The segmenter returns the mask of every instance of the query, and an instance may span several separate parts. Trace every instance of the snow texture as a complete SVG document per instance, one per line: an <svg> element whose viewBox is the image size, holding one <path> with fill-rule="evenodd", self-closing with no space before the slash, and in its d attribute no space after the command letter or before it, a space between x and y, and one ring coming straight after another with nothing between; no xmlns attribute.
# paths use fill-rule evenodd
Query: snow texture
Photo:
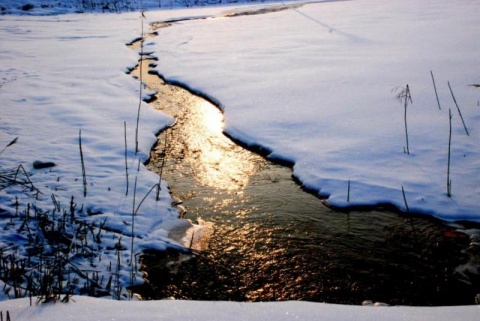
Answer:
<svg viewBox="0 0 480 321"><path fill-rule="evenodd" d="M139 98L139 82L126 73L128 67L134 67L139 56L125 45L139 35L139 13L120 15L68 15L41 17L3 16L0 22L0 42L4 44L0 50L1 74L0 100L2 104L0 124L0 146L5 146L18 136L17 141L3 152L0 158L0 169L11 169L21 164L30 175L29 179L41 193L37 195L14 186L0 190L0 209L7 214L2 217L2 249L11 246L17 247L23 256L30 238L17 234L17 228L9 228L8 222L15 216L17 200L24 208L29 204L42 212L55 216L55 208L59 216L69 208L72 197L77 206L76 219L90 223L97 227L105 223L104 241L97 246L101 252L97 268L106 272L110 262L116 262L115 246L116 242L122 243L122 248L128 246L129 251L123 251L121 261L127 267L130 256L132 229L135 236L133 253L138 254L145 248L162 250L169 246L176 246L168 237L168 230L178 222L176 210L171 208L171 198L163 181L159 202L155 201L155 193L147 193L159 181L159 177L146 169L143 163L148 159L150 149L156 141L156 133L173 122L172 118L155 111L144 102L141 106L138 149L135 153L135 128ZM84 194L79 141L80 129L87 184L86 198ZM129 191L127 196L125 162L124 123L127 129L127 163L129 174ZM36 160L53 163L57 166L36 170L33 165ZM132 210L138 208L141 199L148 195L135 217L135 228L132 228ZM129 277L130 267L121 272L126 285ZM137 280L141 282L141 276L137 273Z"/></svg>
<svg viewBox="0 0 480 321"><path fill-rule="evenodd" d="M212 98L225 110L226 133L253 146L263 146L271 151L269 157L294 162L294 175L309 189L328 199L329 204L340 207L390 204L402 210L407 211L401 190L403 186L410 211L432 215L445 220L480 220L479 201L480 189L479 142L480 88L471 85L480 83L478 71L480 45L478 41L480 5L473 1L394 1L384 2L371 0L318 3L264 15L180 22L170 28L161 29L154 48L159 60L158 71L171 81L181 83ZM406 139L404 120L404 102L395 98L408 84L413 102L407 106L409 154L405 153ZM449 128L449 108L453 114L450 175L452 197L447 197L447 164ZM467 136L448 86L449 81L469 132ZM431 72L434 76L441 108L437 104ZM347 202L347 182L350 181L350 198Z"/></svg>
<svg viewBox="0 0 480 321"><path fill-rule="evenodd" d="M474 1L384 1L367 0L318 3L264 15L182 21L169 28L159 29L159 37L148 44L158 59L158 71L172 81L181 83L212 98L224 109L228 134L249 144L269 148L271 157L293 162L295 175L306 187L317 191L335 206L370 205L389 203L405 210L401 189L403 185L411 211L434 215L442 219L480 221L478 205L480 92L473 84L480 84L479 65L479 5ZM1 220L6 223L15 211L15 199L46 211L52 208L52 199L65 208L73 195L78 206L84 205L84 221L104 222L113 235L107 246L122 237L125 244L130 244L132 233L131 210L148 194L135 218L134 253L180 245L168 238L168 231L179 222L164 181L159 202L149 191L160 179L143 166L158 132L174 121L142 103L137 154L135 150L135 128L140 84L125 72L137 62L138 55L124 45L140 35L140 13L120 14L71 14L47 16L2 15L0 19L0 134L1 148L19 138L0 155L0 169L8 169L23 165L40 194L35 195L16 187L0 190ZM450 320L461 316L463 320L477 320L479 307L418 308L410 307L358 307L297 302L248 304L244 303L167 301L149 302L117 302L74 296L75 303L29 306L28 299L3 301L0 310L10 312L14 320L93 320L97 319L230 320L298 319L309 320ZM182 17L222 16L228 8L153 11L146 14L150 22ZM410 154L405 154L404 108L395 95L408 83L414 103L408 107ZM453 112L452 162L452 198L446 195L446 176L449 108ZM6 226L1 238L2 248L13 243L20 247L27 241ZM80 129L86 168L87 194L84 198L79 148ZM470 134L466 135L446 82L451 84ZM129 190L126 196L124 123L127 127ZM442 109L437 106L430 71L434 73ZM34 169L33 163L37 161L56 163L52 168ZM347 183L351 181L350 202L346 201ZM116 255L104 249L105 262ZM127 283L129 270L121 276Z"/></svg>
<svg viewBox="0 0 480 321"><path fill-rule="evenodd" d="M237 321L261 321L268 320L287 321L291 320L360 321L384 320L395 321L406 320L413 321L417 320L428 321L455 320L459 318L466 321L477 320L480 310L479 306L453 307L396 307L368 306L362 307L303 302L260 303L211 302L189 301L173 301L169 300L157 301L131 302L96 299L88 297L76 297L74 302L68 303L46 304L39 306L29 306L29 299L13 300L0 302L0 311L9 311L12 320L23 321L62 320L66 321L75 320L113 320L117 321L148 320L176 321L180 320L199 321L222 321L226 320Z"/></svg>

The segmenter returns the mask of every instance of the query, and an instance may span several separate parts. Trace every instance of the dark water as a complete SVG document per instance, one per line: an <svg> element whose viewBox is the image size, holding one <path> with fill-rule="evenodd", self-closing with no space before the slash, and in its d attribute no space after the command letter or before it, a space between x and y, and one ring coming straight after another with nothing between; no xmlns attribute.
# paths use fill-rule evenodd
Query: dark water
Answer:
<svg viewBox="0 0 480 321"><path fill-rule="evenodd" d="M365 299L392 304L421 305L449 305L474 304L475 295L480 292L480 230L472 227L467 230L470 236L460 232L461 226L452 227L432 219L402 215L386 211L342 212L329 209L317 198L305 192L292 180L290 169L272 163L236 145L222 134L223 117L216 107L180 88L167 85L156 76L145 74L143 78L158 94L154 106L178 118L177 124L160 135L157 146L152 152L149 168L159 173L169 183L172 195L182 201L187 211L183 218L194 221L199 217L215 225L207 249L186 254L171 250L159 253L144 253L143 262L148 284L136 290L146 299L160 299L170 297L178 299L256 301L301 300L336 303L361 304Z"/></svg>
<svg viewBox="0 0 480 321"><path fill-rule="evenodd" d="M144 261L154 292L146 296L157 298L174 297L178 299L260 301L285 300L304 300L335 303L359 304L366 300L381 301L389 304L434 305L472 304L480 285L478 275L469 275L467 284L456 268L468 262L473 254L478 256L478 247L471 247L469 239L461 234L447 237L452 230L438 222L419 218L406 218L393 213L376 211L343 213L330 210L314 197L302 191L293 183L284 169L272 166L265 172L278 174L273 184L264 171L252 177L251 184L239 195L206 189L195 192L195 196L184 203L189 211L185 217L199 217L215 223L215 229L207 250L193 255L190 260L179 260L179 253L162 253L145 257Z"/></svg>

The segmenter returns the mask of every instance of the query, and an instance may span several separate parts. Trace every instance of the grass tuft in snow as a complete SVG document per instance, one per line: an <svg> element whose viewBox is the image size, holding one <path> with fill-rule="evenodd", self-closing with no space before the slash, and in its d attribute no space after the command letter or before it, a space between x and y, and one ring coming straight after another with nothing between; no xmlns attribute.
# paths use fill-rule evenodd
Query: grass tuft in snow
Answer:
<svg viewBox="0 0 480 321"><path fill-rule="evenodd" d="M8 311L7 309L6 314L6 319L4 320L8 321L11 321L9 309ZM0 311L0 321L4 321L3 312L4 311Z"/></svg>
<svg viewBox="0 0 480 321"><path fill-rule="evenodd" d="M0 190L1 190L10 186L15 185L21 186L25 191L32 191L36 190L35 186L34 186L29 177L22 164L17 167L12 169L0 169Z"/></svg>
<svg viewBox="0 0 480 321"><path fill-rule="evenodd" d="M410 154L409 145L409 140L407 122L407 108L409 100L411 105L413 103L408 83L405 87L398 87L394 89L399 91L396 97L398 101L404 104L404 121L405 129L406 143L406 147L403 151L407 154Z"/></svg>
<svg viewBox="0 0 480 321"><path fill-rule="evenodd" d="M121 251L125 250L121 243L121 236L115 246L109 246L102 234L109 232L105 229L106 219L99 221L89 221L84 218L77 218L70 212L75 212L76 206L73 196L68 209L64 209L56 197L52 194L52 207L44 212L34 204L28 203L23 206L17 202L15 213L8 214L3 232L13 241L8 244L3 242L0 247L0 279L4 285L2 291L10 298L38 297L36 303L57 302L68 302L73 294L84 294L97 297L110 297L118 299L124 297L123 289L120 276L121 262ZM117 257L117 269L113 273L108 259L102 264L102 256L114 249ZM110 269L101 267L109 264Z"/></svg>
<svg viewBox="0 0 480 321"><path fill-rule="evenodd" d="M17 185L22 187L25 191L29 190L31 192L37 190L31 181L28 174L23 166L24 165L19 164L16 168L6 169L0 168L0 190L4 189L13 185ZM18 137L16 137L0 151L0 155L9 147L17 143Z"/></svg>

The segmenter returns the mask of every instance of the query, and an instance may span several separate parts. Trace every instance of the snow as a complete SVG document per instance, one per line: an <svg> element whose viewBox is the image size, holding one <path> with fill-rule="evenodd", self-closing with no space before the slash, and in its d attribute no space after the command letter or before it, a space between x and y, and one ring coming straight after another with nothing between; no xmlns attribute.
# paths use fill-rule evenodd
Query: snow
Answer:
<svg viewBox="0 0 480 321"><path fill-rule="evenodd" d="M230 0L60 0L3 0L0 4L0 14L40 15L46 15L72 13L90 13L94 12L101 13L108 13L146 10L144 11L163 9L198 7L221 6L229 6L244 2L259 2L263 3L278 2L274 0L250 0L246 1Z"/></svg>
<svg viewBox="0 0 480 321"><path fill-rule="evenodd" d="M400 188L404 187L410 210L449 220L480 220L477 198L479 194L479 89L470 85L480 83L480 76L474 67L479 65L478 18L480 7L473 1L391 1L365 0L317 3L270 14L230 18L220 17L228 8L222 7L152 11L146 14L150 22L182 17L218 17L212 19L181 21L171 27L158 30L160 36L148 42L148 50L158 57L158 71L168 79L185 85L212 98L224 109L228 134L249 144L269 148L270 157L294 162L294 174L306 187L317 191L335 206L351 206L387 203L406 209ZM1 248L15 244L20 255L29 242L8 225L16 211L15 198L22 204L32 203L41 211L52 211L54 200L67 209L72 196L78 207L84 206L81 219L99 226L103 221L108 232L96 248L104 257L93 265L108 277L108 263L117 260L117 254L108 248L120 241L130 250L122 252L122 284L129 284L131 235L135 235L131 253L182 245L168 236L169 230L180 224L164 181L159 201L149 192L160 179L143 166L158 132L175 121L142 103L138 141L139 151L135 152L135 129L140 84L125 72L137 62L138 55L124 45L140 35L140 13L119 14L73 14L38 16L0 16L0 102L0 149L17 137L18 141L0 154L0 169L10 169L22 164L41 194L35 195L16 186L0 190L0 210L2 226ZM14 320L70 319L75 320L116 319L264 320L267 316L279 320L301 319L384 320L449 320L461 315L464 320L478 319L478 307L417 308L413 307L357 307L299 302L269 303L189 302L185 301L123 302L74 296L75 303L30 306L27 299L0 301L0 311L10 311ZM413 104L408 106L410 155L404 154L405 138L402 103L396 100L395 89L407 84L412 92ZM452 198L446 195L446 179L449 107L453 114L452 169ZM470 133L466 136L446 82L451 84ZM79 149L79 130L86 167L87 197L83 196L82 173ZM129 194L126 193L124 123L127 128ZM438 109L429 71L434 72L442 108ZM35 160L55 162L56 166L46 169L33 169ZM145 198L135 217L135 228L132 234L132 210ZM348 180L351 186L350 201L346 200ZM135 271L136 283L141 282L141 274ZM93 262L77 262L81 268Z"/></svg>
<svg viewBox="0 0 480 321"><path fill-rule="evenodd" d="M160 301L132 301L128 302L99 299L87 297L76 297L74 302L68 303L46 304L39 306L30 306L28 299L14 300L0 302L0 308L5 314L8 309L12 320L18 321L55 320L60 316L62 320L113 320L117 321L128 320L151 320L174 321L181 320L198 321L207 320L211 321L224 320L238 321L245 320L253 321L274 320L282 321L295 320L353 320L357 321L368 320L411 320L434 321L443 320L457 320L460 315L462 320L478 320L479 306L451 307L384 307L380 306L370 307L361 307L293 301L280 303L247 303L225 302L179 301L164 300Z"/></svg>
<svg viewBox="0 0 480 321"><path fill-rule="evenodd" d="M181 247L178 243L168 237L168 231L179 223L177 211L171 207L171 199L164 181L158 203L154 192L148 193L159 181L159 176L147 170L143 163L148 159L150 149L156 141L156 134L174 121L171 117L157 112L142 102L138 141L139 150L135 152L135 127L139 102L139 82L125 72L135 65L139 55L125 45L139 36L140 30L139 12L122 15L66 15L42 17L3 16L0 22L0 42L5 45L0 48L1 76L0 98L2 102L0 146L5 146L18 136L16 144L10 146L0 155L1 170L14 168L21 164L30 175L30 179L41 194L25 193L16 186L0 190L1 209L8 214L2 217L2 225L6 226L16 212L16 196L22 206L32 205L44 212L55 216L54 203L59 203L59 213L69 209L72 197L76 204L77 218L98 227L104 224L103 242L94 249L102 252L94 266L104 273L104 280L109 278L108 265L117 261L116 252L111 250L118 241L130 250L122 252L121 265L129 266L131 244L133 207L138 212L135 221L133 254L139 254L144 248L162 250L168 246ZM29 238L20 235L14 227L3 232L1 247L16 246L20 256L26 256ZM87 196L84 195L79 143L80 129L87 184ZM124 128L125 123L128 149L129 193L126 186ZM47 169L34 169L33 164L36 160L54 162L57 166ZM129 284L130 266L121 271L124 284ZM135 283L141 282L141 275L137 270ZM89 262L78 262L87 271ZM144 196L146 200L138 207Z"/></svg>
<svg viewBox="0 0 480 321"><path fill-rule="evenodd" d="M480 193L478 157L479 153L478 113L479 89L468 85L480 83L480 76L474 67L479 64L480 43L476 41L480 27L477 19L480 7L473 1L402 1L390 2L368 1L344 1L305 5L299 8L264 15L182 22L171 28L160 29L154 52L160 59L157 70L169 80L181 83L212 98L225 110L226 133L251 145L260 145L271 150L270 157L294 162L294 175L309 189L315 190L333 206L362 206L388 203L406 211L401 189L403 185L410 211L432 215L445 220L480 220L478 197ZM408 106L407 116L410 154L405 154L404 106L395 97L408 83L414 103ZM451 166L452 197L447 197L448 108L453 110L453 128ZM470 134L466 136L446 81L450 81ZM434 74L442 110L438 108L430 71ZM351 180L350 202L347 202L347 184Z"/></svg>

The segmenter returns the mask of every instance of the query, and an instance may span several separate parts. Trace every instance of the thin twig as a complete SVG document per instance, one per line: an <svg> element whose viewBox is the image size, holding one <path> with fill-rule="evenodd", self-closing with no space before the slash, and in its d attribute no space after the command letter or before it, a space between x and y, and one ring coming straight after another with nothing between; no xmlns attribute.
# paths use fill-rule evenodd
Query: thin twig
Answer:
<svg viewBox="0 0 480 321"><path fill-rule="evenodd" d="M451 147L452 127L452 118L451 109L449 109L449 131L448 150L448 154L447 173L447 196L450 197L451 197L451 182L450 175L451 155Z"/></svg>
<svg viewBox="0 0 480 321"><path fill-rule="evenodd" d="M156 197L156 201L159 201L159 196L161 189L161 182L163 174L163 169L165 165L165 160L167 153L167 145L168 131L168 127L165 131L165 140L164 144L165 144L163 153L162 157L162 161L160 169L158 186L157 187Z"/></svg>
<svg viewBox="0 0 480 321"><path fill-rule="evenodd" d="M137 187L138 177L140 166L140 160L138 160L137 174L135 178L134 189L133 194L132 215L132 219L131 240L131 257L130 255L131 273L130 278L131 284L131 286L133 289L134 277L133 267L134 269L133 262L134 241L135 221L136 209L135 205L136 191ZM130 293L130 298L132 298L133 294L132 290Z"/></svg>
<svg viewBox="0 0 480 321"><path fill-rule="evenodd" d="M140 83L139 92L139 102L138 107L136 124L135 149L135 153L138 153L139 150L138 145L138 138L139 126L141 107L142 102L143 80L143 73L142 69L143 65L144 40L144 20L145 16L143 11L142 10L141 17L141 30L140 51L139 72L139 79Z"/></svg>
<svg viewBox="0 0 480 321"><path fill-rule="evenodd" d="M404 98L404 121L405 125L406 141L406 153L409 154L409 140L408 136L407 119L407 111L408 101L410 100L411 105L413 103L412 100L409 88L409 85L407 84L405 89L401 92L399 96L403 98Z"/></svg>
<svg viewBox="0 0 480 321"><path fill-rule="evenodd" d="M82 147L81 132L81 128L79 131L79 146L81 161L82 173L83 181L84 197L88 196L87 195L87 184L85 166L83 152Z"/></svg>
<svg viewBox="0 0 480 321"><path fill-rule="evenodd" d="M347 202L351 201L350 200L350 190L351 182L349 178L348 182L347 191Z"/></svg>
<svg viewBox="0 0 480 321"><path fill-rule="evenodd" d="M469 135L469 133L467 127L465 123L460 109L458 105L455 97L449 82L448 81L448 85L453 99L457 108L458 112L463 124L465 131L467 135L468 137Z"/></svg>
<svg viewBox="0 0 480 321"><path fill-rule="evenodd" d="M431 76L433 84L436 97L438 106L438 107L441 111L441 108L438 95L436 86L434 76L432 70L431 72Z"/></svg>
<svg viewBox="0 0 480 321"><path fill-rule="evenodd" d="M158 188L158 183L157 183L150 188L150 189L142 199L139 203L135 211L134 210L135 215L137 214L141 206L150 193L156 188Z"/></svg>
<svg viewBox="0 0 480 321"><path fill-rule="evenodd" d="M409 213L410 211L407 201L403 185L402 187L402 192L405 205L406 209L406 212Z"/></svg>
<svg viewBox="0 0 480 321"><path fill-rule="evenodd" d="M14 177L14 181L17 182L17 177L20 171L21 170L25 176L26 179L31 186L31 190L34 191L32 190L37 189L35 187L29 178L27 173L24 167L20 164L18 167Z"/></svg>
<svg viewBox="0 0 480 321"><path fill-rule="evenodd" d="M124 137L125 155L125 163L126 181L126 194L125 194L127 197L129 190L129 179L128 168L127 149L127 136L126 123L124 120Z"/></svg>

